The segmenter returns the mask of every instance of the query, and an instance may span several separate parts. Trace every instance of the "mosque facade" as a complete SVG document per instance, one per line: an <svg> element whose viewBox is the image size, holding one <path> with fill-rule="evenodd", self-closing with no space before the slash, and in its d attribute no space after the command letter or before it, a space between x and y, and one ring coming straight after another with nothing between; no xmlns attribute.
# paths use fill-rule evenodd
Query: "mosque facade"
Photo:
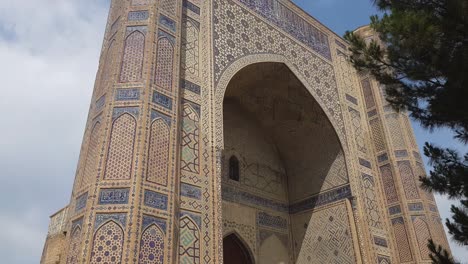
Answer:
<svg viewBox="0 0 468 264"><path fill-rule="evenodd" d="M281 264L292 263L430 263L427 240L431 238L448 249L448 244L433 195L420 188L418 178L426 173L407 113L393 111L384 98L384 87L367 74L356 72L349 60L348 44L339 36L288 0L112 0L98 70L71 197L67 206L52 216L41 263L194 263L198 264L237 263ZM367 40L377 38L367 26L356 30Z"/></svg>

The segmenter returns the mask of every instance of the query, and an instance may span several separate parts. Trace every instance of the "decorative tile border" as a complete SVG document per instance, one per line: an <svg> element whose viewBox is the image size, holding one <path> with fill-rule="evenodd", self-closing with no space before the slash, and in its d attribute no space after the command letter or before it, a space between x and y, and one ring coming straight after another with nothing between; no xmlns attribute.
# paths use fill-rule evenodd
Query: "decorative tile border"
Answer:
<svg viewBox="0 0 468 264"><path fill-rule="evenodd" d="M157 225L157 226L162 229L165 233L167 228L166 224L166 220L152 216L147 215L143 215L142 226L142 230L144 230L148 227L153 224Z"/></svg>
<svg viewBox="0 0 468 264"><path fill-rule="evenodd" d="M181 87L186 90L190 91L199 95L200 95L201 91L201 87L200 86L189 81L184 79L181 79Z"/></svg>
<svg viewBox="0 0 468 264"><path fill-rule="evenodd" d="M246 192L238 190L238 189L226 186L222 186L222 199L226 201L240 203L268 208L280 212L288 212L288 205L284 203L271 200L262 197Z"/></svg>
<svg viewBox="0 0 468 264"><path fill-rule="evenodd" d="M401 213L401 209L400 205L394 205L396 206L389 207L389 214L392 215L398 214Z"/></svg>
<svg viewBox="0 0 468 264"><path fill-rule="evenodd" d="M335 202L352 197L352 194L350 185L346 185L337 189L332 190L307 199L300 202L294 204L289 207L289 212L293 214L312 209L316 207L323 206Z"/></svg>
<svg viewBox="0 0 468 264"><path fill-rule="evenodd" d="M153 96L153 100L152 98L153 103L154 103L163 107L169 110L172 110L172 100L170 97L166 96L163 94L156 91L154 91Z"/></svg>
<svg viewBox="0 0 468 264"><path fill-rule="evenodd" d="M75 212L77 212L85 208L88 198L88 192L85 193L76 198Z"/></svg>
<svg viewBox="0 0 468 264"><path fill-rule="evenodd" d="M327 35L305 20L300 16L277 0L271 0L267 1L263 0L259 1L243 0L237 0L258 14L262 16L295 38L326 58L331 61L331 53L329 45L328 37Z"/></svg>
<svg viewBox="0 0 468 264"><path fill-rule="evenodd" d="M170 117L157 111L153 109L151 111L151 121L155 121L153 120L160 118L165 121L168 125L169 126L171 126L172 121Z"/></svg>
<svg viewBox="0 0 468 264"><path fill-rule="evenodd" d="M366 167L370 169L372 168L371 163L370 161L360 158L359 159L359 164L362 166Z"/></svg>
<svg viewBox="0 0 468 264"><path fill-rule="evenodd" d="M117 223L121 224L122 227L125 227L127 222L127 217L126 213L118 213L114 214L97 214L96 217L94 226L95 230L102 224L110 220L112 220L116 222Z"/></svg>
<svg viewBox="0 0 468 264"><path fill-rule="evenodd" d="M128 13L128 21L144 21L148 19L149 17L149 12L147 10L143 10L141 11L132 11Z"/></svg>
<svg viewBox="0 0 468 264"><path fill-rule="evenodd" d="M405 150L396 150L395 152L395 156L398 158L404 157L408 157L408 152Z"/></svg>
<svg viewBox="0 0 468 264"><path fill-rule="evenodd" d="M384 238L376 236L373 237L374 240L374 244L379 246L387 248L388 246L387 240Z"/></svg>
<svg viewBox="0 0 468 264"><path fill-rule="evenodd" d="M132 88L130 89L117 89L116 91L115 100L118 101L129 101L140 100L140 89L138 88Z"/></svg>
<svg viewBox="0 0 468 264"><path fill-rule="evenodd" d="M284 230L288 229L288 224L287 219L284 218L280 216L277 216L271 215L265 212L258 212L257 217L257 225L267 227Z"/></svg>
<svg viewBox="0 0 468 264"><path fill-rule="evenodd" d="M387 153L386 153L379 155L377 158L379 163L387 161L389 159Z"/></svg>
<svg viewBox="0 0 468 264"><path fill-rule="evenodd" d="M167 195L148 190L145 190L144 195L144 203L145 205L156 209L163 210L167 210L168 203L168 199Z"/></svg>
<svg viewBox="0 0 468 264"><path fill-rule="evenodd" d="M409 203L408 206L408 210L411 211L423 211L424 209L423 204L419 202L417 203Z"/></svg>
<svg viewBox="0 0 468 264"><path fill-rule="evenodd" d="M101 189L100 191L98 204L128 204L129 198L129 188L124 188L126 189Z"/></svg>
<svg viewBox="0 0 468 264"><path fill-rule="evenodd" d="M352 103L356 105L358 105L358 100L354 97L348 94L345 95L347 100Z"/></svg>
<svg viewBox="0 0 468 264"><path fill-rule="evenodd" d="M134 117L138 117L140 112L140 111L139 107L115 107L113 111L113 120L114 120L123 114L127 113L133 115Z"/></svg>
<svg viewBox="0 0 468 264"><path fill-rule="evenodd" d="M188 1L189 0L184 0L183 3L183 7L188 8L186 9L190 10L198 15L200 15L200 8L194 4Z"/></svg>
<svg viewBox="0 0 468 264"><path fill-rule="evenodd" d="M181 183L181 190L180 192L182 196L198 200L201 200L201 196L202 196L201 192L201 188L191 185L185 183Z"/></svg>
<svg viewBox="0 0 468 264"><path fill-rule="evenodd" d="M176 31L176 22L168 17L162 14L161 14L159 18L159 23L171 31L175 33Z"/></svg>

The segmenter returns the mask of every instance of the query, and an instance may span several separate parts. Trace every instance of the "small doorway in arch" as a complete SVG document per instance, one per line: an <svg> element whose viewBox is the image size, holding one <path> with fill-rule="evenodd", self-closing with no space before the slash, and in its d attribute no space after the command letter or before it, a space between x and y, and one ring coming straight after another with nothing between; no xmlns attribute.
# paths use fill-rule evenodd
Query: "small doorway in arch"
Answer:
<svg viewBox="0 0 468 264"><path fill-rule="evenodd" d="M234 234L226 236L223 240L223 254L224 264L254 264L247 248L241 240Z"/></svg>

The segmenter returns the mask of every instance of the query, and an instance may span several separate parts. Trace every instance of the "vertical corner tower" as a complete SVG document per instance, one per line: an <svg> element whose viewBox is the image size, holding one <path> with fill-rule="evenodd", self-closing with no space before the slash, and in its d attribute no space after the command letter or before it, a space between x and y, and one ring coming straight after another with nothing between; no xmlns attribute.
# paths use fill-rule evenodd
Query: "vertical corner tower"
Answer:
<svg viewBox="0 0 468 264"><path fill-rule="evenodd" d="M70 203L52 217L41 263L215 263L429 263L426 241L431 238L448 247L433 196L419 189L417 179L425 170L406 114L394 112L386 105L380 85L369 76L357 73L349 63L345 41L288 0L112 0L96 81ZM373 37L372 31L362 28L357 31L367 37Z"/></svg>

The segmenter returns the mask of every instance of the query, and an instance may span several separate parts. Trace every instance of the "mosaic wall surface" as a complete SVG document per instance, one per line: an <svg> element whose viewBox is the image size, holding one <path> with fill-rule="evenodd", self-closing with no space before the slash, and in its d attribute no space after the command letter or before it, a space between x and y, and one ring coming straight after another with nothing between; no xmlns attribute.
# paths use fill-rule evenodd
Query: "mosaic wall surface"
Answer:
<svg viewBox="0 0 468 264"><path fill-rule="evenodd" d="M121 1L113 0L109 13L98 72L70 205L52 217L41 263L48 263L60 254L66 263L176 263L222 263L222 237L233 233L244 243L256 261L294 263L375 263L428 262L424 241L431 238L444 245L448 244L433 196L418 187L417 177L426 175L409 120L404 113L395 113L383 100L382 87L370 77L357 74L348 61L346 44L342 39L288 1L276 0L129 0ZM259 62L272 62L286 75L292 76L286 94L273 96L271 86L251 88L257 93L238 96L250 112L270 112L274 114L256 124L271 129L272 120L295 116L298 120L279 123L281 128L271 138L261 131L256 137L238 136L237 141L249 144L242 150L230 145L229 133L223 131L223 100L231 79L245 67ZM323 159L318 164L296 161L292 149L307 145L293 140L302 129L327 128L315 135L324 146L316 154L298 151L296 155ZM229 181L227 161L231 155L239 157L240 182ZM273 71L247 77L267 80ZM308 188L311 179L300 175L314 175L314 187ZM306 94L295 91L299 82ZM313 105L303 98L315 99Z"/></svg>

